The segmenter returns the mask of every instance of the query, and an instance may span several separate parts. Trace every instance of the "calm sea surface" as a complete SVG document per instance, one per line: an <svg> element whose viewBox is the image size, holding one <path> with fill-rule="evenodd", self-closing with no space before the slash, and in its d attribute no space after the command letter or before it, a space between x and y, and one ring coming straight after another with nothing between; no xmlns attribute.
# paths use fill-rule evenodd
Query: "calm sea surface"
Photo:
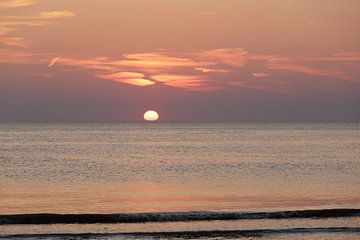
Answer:
<svg viewBox="0 0 360 240"><path fill-rule="evenodd" d="M115 213L154 213L171 212L163 214L187 213L202 214L207 210L216 213L231 212L277 212L310 209L360 209L360 123L337 124L333 123L246 124L234 123L158 123L152 124L132 123L96 124L0 124L0 215L47 213L71 214L92 213L106 214ZM104 233L113 235L94 235L93 238L124 238L119 232L196 231L224 230L229 231L269 229L287 229L310 228L312 234L285 232L270 237L285 239L290 235L295 239L313 239L325 237L332 239L354 239L360 236L360 216L325 219L278 219L182 222L75 225L6 225L0 223L0 237L18 234L38 234L52 238L58 234ZM237 239L241 234L230 235ZM317 233L315 229L326 229ZM207 237L224 237L210 235ZM139 236L145 238L155 236Z"/></svg>

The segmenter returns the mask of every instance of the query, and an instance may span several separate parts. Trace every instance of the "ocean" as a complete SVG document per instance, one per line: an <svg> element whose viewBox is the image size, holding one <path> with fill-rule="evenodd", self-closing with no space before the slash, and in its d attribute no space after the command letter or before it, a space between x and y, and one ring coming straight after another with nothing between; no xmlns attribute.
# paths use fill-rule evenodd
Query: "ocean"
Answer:
<svg viewBox="0 0 360 240"><path fill-rule="evenodd" d="M212 239L360 239L360 123L130 123L4 124L0 126L0 238L61 239L185 239L193 238Z"/></svg>

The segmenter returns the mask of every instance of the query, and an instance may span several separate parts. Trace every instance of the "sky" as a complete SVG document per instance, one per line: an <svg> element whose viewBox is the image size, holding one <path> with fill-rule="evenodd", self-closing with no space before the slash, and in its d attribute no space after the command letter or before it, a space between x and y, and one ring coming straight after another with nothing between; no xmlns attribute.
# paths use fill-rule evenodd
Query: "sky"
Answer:
<svg viewBox="0 0 360 240"><path fill-rule="evenodd" d="M90 0L0 0L0 122L25 122L142 121L143 112L152 109L159 113L161 121L212 121L245 122L360 121L360 0Z"/></svg>

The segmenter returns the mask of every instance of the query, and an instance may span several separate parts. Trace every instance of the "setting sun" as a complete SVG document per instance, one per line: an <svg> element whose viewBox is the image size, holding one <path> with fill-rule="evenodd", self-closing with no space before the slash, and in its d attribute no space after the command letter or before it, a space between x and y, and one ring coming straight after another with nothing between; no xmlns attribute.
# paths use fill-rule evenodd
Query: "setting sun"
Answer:
<svg viewBox="0 0 360 240"><path fill-rule="evenodd" d="M148 110L150 111L146 111L144 114L144 120L154 122L152 121L157 121L159 118L159 116L157 112L152 110Z"/></svg>

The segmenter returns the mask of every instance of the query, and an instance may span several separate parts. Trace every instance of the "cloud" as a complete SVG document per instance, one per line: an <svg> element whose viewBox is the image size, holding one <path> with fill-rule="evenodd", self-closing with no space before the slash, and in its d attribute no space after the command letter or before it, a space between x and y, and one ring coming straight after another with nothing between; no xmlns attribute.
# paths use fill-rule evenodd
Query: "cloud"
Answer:
<svg viewBox="0 0 360 240"><path fill-rule="evenodd" d="M210 68L196 67L198 68L193 68L197 71L203 72L204 73L228 73L232 70L222 69L214 69Z"/></svg>
<svg viewBox="0 0 360 240"><path fill-rule="evenodd" d="M62 57L55 62L60 65L72 66L99 71L96 76L103 79L115 81L140 86L147 86L155 84L156 82L164 84L169 86L192 90L199 90L203 87L209 89L204 82L207 76L196 75L193 68L204 73L224 73L228 71L223 69L212 69L207 67L209 66L216 65L216 62L191 59L191 56L185 57L180 57L176 54L168 53L139 53L137 54L124 54L121 59L114 60L102 57L98 58L70 58ZM187 71L193 71L194 73L185 75L176 72ZM145 74L152 76L149 78L145 78Z"/></svg>
<svg viewBox="0 0 360 240"><path fill-rule="evenodd" d="M294 75L299 74L339 78L347 81L355 76L360 62L360 54L356 53L341 53L331 56L297 56L265 55L251 54L241 48L234 49L216 49L204 51L178 54L174 53L161 52L129 54L125 54L119 59L110 59L105 57L77 59L75 58L62 58L58 60L58 64L78 67L98 71L97 76L103 79L116 81L139 86L147 86L160 83L173 87L195 91L204 91L213 90L229 86L234 86L250 88L266 91L279 92L287 94L292 93L288 88L288 84L282 84L292 80L291 79L274 81L283 72L287 72ZM247 69L246 62L252 63L248 65L257 66L253 70L252 77L266 80L261 82L247 81L237 81L238 77L239 71ZM271 70L271 74L263 71L264 69ZM279 90L274 89L275 85Z"/></svg>
<svg viewBox="0 0 360 240"><path fill-rule="evenodd" d="M152 75L151 78L157 81L164 83L165 85L194 91L208 89L203 87L207 86L206 85L207 77L205 76L186 75L166 74L161 74L159 75Z"/></svg>
<svg viewBox="0 0 360 240"><path fill-rule="evenodd" d="M135 72L120 72L116 73L112 74L112 75L117 77L118 78L144 78L145 75L141 73Z"/></svg>
<svg viewBox="0 0 360 240"><path fill-rule="evenodd" d="M184 67L195 67L209 64L213 63L208 63L198 62L190 58L180 57L168 55L157 53L144 53L140 54L125 54L123 58L126 58L115 63L120 66L133 67L142 68L148 71L152 71L153 70L158 71L161 69L166 69Z"/></svg>
<svg viewBox="0 0 360 240"><path fill-rule="evenodd" d="M298 73L317 76L322 76L333 77L348 81L360 82L358 75L358 70L360 66L360 58L359 53L340 53L330 56L293 56L287 57L271 56L262 56L261 58L266 61L265 67L271 70L277 70L277 72L287 72Z"/></svg>
<svg viewBox="0 0 360 240"><path fill-rule="evenodd" d="M338 53L333 55L323 56L320 55L316 56L308 56L304 55L298 56L266 55L251 54L249 58L252 61L264 62L264 67L274 72L274 74L278 74L282 72L286 72L296 74L301 74L317 76L330 77L337 78L342 80L356 82L360 83L359 73L360 65L360 52L348 52L346 53Z"/></svg>
<svg viewBox="0 0 360 240"><path fill-rule="evenodd" d="M19 15L13 15L1 16L0 19L0 26L8 26L12 27L25 26L40 26L47 25L52 23L54 23L49 21L49 19L62 18L71 17L76 15L74 13L70 11L65 10L63 11L54 11L44 12L36 14L17 16Z"/></svg>
<svg viewBox="0 0 360 240"><path fill-rule="evenodd" d="M133 72L116 72L118 73L104 74L99 74L95 76L105 79L115 81L128 84L139 86L149 86L154 84L156 83L148 79L145 79L145 75L141 73Z"/></svg>
<svg viewBox="0 0 360 240"><path fill-rule="evenodd" d="M5 0L1 2L0 3L0 9L3 8L14 8L27 6L32 5L36 2L32 0Z"/></svg>
<svg viewBox="0 0 360 240"><path fill-rule="evenodd" d="M43 54L33 53L27 49L29 46L23 36L13 36L13 32L19 32L26 27L37 27L52 24L55 18L75 16L72 12L64 10L65 11L55 11L43 12L39 14L20 15L0 16L0 63L23 64L43 64L44 61L49 62L49 54ZM34 1L17 0L19 1L4 1L0 2L0 8L12 8L31 5L35 3ZM54 57L47 66L52 67L59 59L59 57ZM50 75L46 73L40 73L37 77L45 77ZM23 48L20 52L19 48Z"/></svg>
<svg viewBox="0 0 360 240"><path fill-rule="evenodd" d="M253 75L251 76L259 78L269 77L270 75L271 74L260 72L255 72L251 74Z"/></svg>
<svg viewBox="0 0 360 240"><path fill-rule="evenodd" d="M137 78L139 79L132 78L130 79L125 79L119 80L120 82L133 85L138 86L149 86L154 84L156 83L148 79L143 79Z"/></svg>
<svg viewBox="0 0 360 240"><path fill-rule="evenodd" d="M326 60L343 61L360 61L360 52L342 52L344 53L339 53L335 54L331 57L330 58L326 58Z"/></svg>
<svg viewBox="0 0 360 240"><path fill-rule="evenodd" d="M18 47L23 48L27 46L27 45L24 40L24 38L20 37L7 37L3 38L0 38L0 46L2 45L14 47Z"/></svg>
<svg viewBox="0 0 360 240"><path fill-rule="evenodd" d="M13 49L0 48L0 63L11 64L40 64L40 63L32 54L27 52L23 50Z"/></svg>
<svg viewBox="0 0 360 240"><path fill-rule="evenodd" d="M298 56L253 54L241 48L232 49L212 49L204 51L178 53L161 51L130 54L125 54L116 59L105 57L74 57L41 55L35 55L17 51L16 56L6 53L8 61L19 62L25 62L35 64L45 64L51 67L57 65L87 71L99 78L143 87L158 84L193 91L211 91L223 88L239 87L286 94L293 94L297 90L291 89L295 80L300 84L321 88L320 81L335 79L346 81L360 82L360 53L339 53L327 56ZM297 76L302 76L301 79L309 79L314 84L310 84L304 80L302 84ZM328 91L337 87L330 82L327 87ZM1 59L1 63L7 59ZM308 74L308 78L303 76Z"/></svg>
<svg viewBox="0 0 360 240"><path fill-rule="evenodd" d="M60 59L60 57L56 57L52 59L48 65L48 67L50 67L54 66L56 62Z"/></svg>
<svg viewBox="0 0 360 240"><path fill-rule="evenodd" d="M274 63L276 62L271 62L267 64L267 68L274 70L282 70L286 71L302 73L311 75L326 76L330 76L343 77L344 72L343 71L331 70L327 70L314 67L307 66L299 64L296 64L284 62L280 62Z"/></svg>
<svg viewBox="0 0 360 240"><path fill-rule="evenodd" d="M110 72L125 71L125 70L120 69L115 62L105 57L87 58L71 58L62 56L62 57L57 60L56 62L58 65L62 65L80 68L93 70ZM50 61L53 59L52 57ZM49 58L47 61L49 62Z"/></svg>
<svg viewBox="0 0 360 240"><path fill-rule="evenodd" d="M71 17L76 15L73 12L65 10L61 11L53 11L43 12L39 15L43 18L54 18Z"/></svg>
<svg viewBox="0 0 360 240"><path fill-rule="evenodd" d="M353 61L357 62L360 61L360 52L345 52L341 53L338 53L333 55L327 56L307 56L293 57L292 59L293 61L306 62L346 62Z"/></svg>
<svg viewBox="0 0 360 240"><path fill-rule="evenodd" d="M61 11L52 11L44 12L37 14L21 15L10 15L0 16L0 47L9 49L9 51L14 51L14 50L10 50L14 47L21 48L29 47L25 40L23 36L12 36L12 33L17 31L18 32L26 27L37 27L52 24L55 18L73 17L72 16L76 15L70 11L65 10ZM0 8L11 8L31 5L36 3L35 1L23 0L14 0L12 1L4 1L0 2ZM15 50L13 55L18 54Z"/></svg>

